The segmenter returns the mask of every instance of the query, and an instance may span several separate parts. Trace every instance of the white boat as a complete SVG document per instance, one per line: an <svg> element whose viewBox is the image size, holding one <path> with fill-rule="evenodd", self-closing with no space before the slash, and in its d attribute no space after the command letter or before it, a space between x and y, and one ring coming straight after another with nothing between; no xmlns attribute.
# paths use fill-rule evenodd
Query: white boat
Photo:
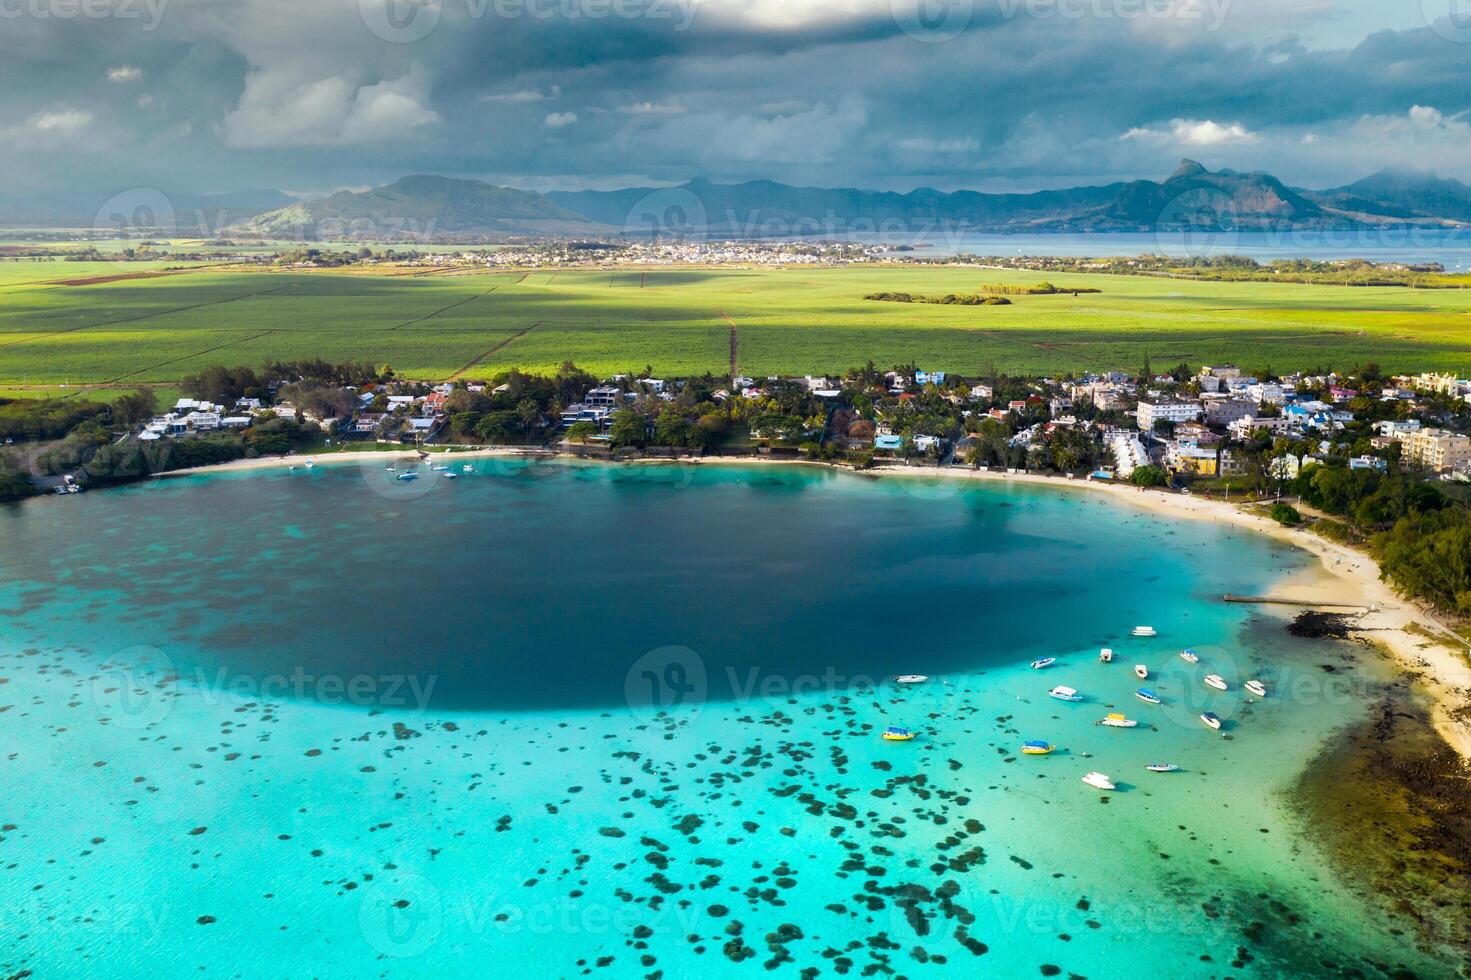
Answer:
<svg viewBox="0 0 1471 980"><path fill-rule="evenodd" d="M1211 712L1205 712L1200 717L1201 721L1208 727L1214 730L1219 730L1222 726L1222 721L1218 716Z"/></svg>
<svg viewBox="0 0 1471 980"><path fill-rule="evenodd" d="M1179 654L1180 658L1188 663L1195 664L1199 663L1199 657L1192 650L1186 649Z"/></svg>
<svg viewBox="0 0 1471 980"><path fill-rule="evenodd" d="M1114 656L1114 651L1109 648L1103 648L1100 652L1099 658L1102 663L1112 663Z"/></svg>
<svg viewBox="0 0 1471 980"><path fill-rule="evenodd" d="M1147 679L1150 674L1146 665L1134 665L1134 671L1136 677L1142 680Z"/></svg>
<svg viewBox="0 0 1471 980"><path fill-rule="evenodd" d="M1055 663L1057 659L1048 657L1036 660L1031 663L1031 668L1035 670L1040 670L1049 667Z"/></svg>
<svg viewBox="0 0 1471 980"><path fill-rule="evenodd" d="M462 467L462 472L468 474L473 472L473 468L471 464L464 464Z"/></svg>
<svg viewBox="0 0 1471 980"><path fill-rule="evenodd" d="M1139 723L1135 720L1127 718L1125 715L1118 713L1110 713L1097 723L1106 727L1127 728L1137 727Z"/></svg>
<svg viewBox="0 0 1471 980"><path fill-rule="evenodd" d="M1150 626L1135 626L1132 631L1133 637L1147 638L1158 636L1156 629Z"/></svg>
<svg viewBox="0 0 1471 980"><path fill-rule="evenodd" d="M308 459L304 464L306 468L310 469L314 467L314 462Z"/></svg>
<svg viewBox="0 0 1471 980"><path fill-rule="evenodd" d="M412 471L408 471L398 475L396 479L400 481L408 481L417 480L419 473Z"/></svg>
<svg viewBox="0 0 1471 980"><path fill-rule="evenodd" d="M451 472L444 472L444 478L449 479L458 479L458 474Z"/></svg>
<svg viewBox="0 0 1471 980"><path fill-rule="evenodd" d="M896 681L901 684L915 684L922 683L928 680L928 675L923 675L908 674L910 675L900 675L896 677Z"/></svg>
<svg viewBox="0 0 1471 980"><path fill-rule="evenodd" d="M438 472L448 471L451 468L447 465L441 464L436 464L431 466L431 470Z"/></svg>
<svg viewBox="0 0 1471 980"><path fill-rule="evenodd" d="M1081 702L1084 698L1077 691L1069 687L1061 686L1056 686L1049 692L1049 696L1059 700L1070 702Z"/></svg>
<svg viewBox="0 0 1471 980"><path fill-rule="evenodd" d="M1219 675L1211 674L1204 679L1204 683L1208 686L1219 691L1224 691L1228 690L1228 683Z"/></svg>
<svg viewBox="0 0 1471 980"><path fill-rule="evenodd" d="M1082 777L1082 781L1088 785L1101 790L1111 791L1116 789L1116 784L1105 774L1098 772L1091 772Z"/></svg>
<svg viewBox="0 0 1471 980"><path fill-rule="evenodd" d="M1264 684L1258 680L1251 680L1244 683L1244 688L1250 693L1259 697L1266 698L1267 692Z"/></svg>
<svg viewBox="0 0 1471 980"><path fill-rule="evenodd" d="M1136 693L1136 697L1143 702L1157 705L1162 703L1162 699L1152 690L1148 688L1140 688Z"/></svg>
<svg viewBox="0 0 1471 980"><path fill-rule="evenodd" d="M1167 773L1176 772L1181 769L1178 765L1166 763L1158 763L1154 764L1148 764L1145 768L1149 771L1157 773Z"/></svg>

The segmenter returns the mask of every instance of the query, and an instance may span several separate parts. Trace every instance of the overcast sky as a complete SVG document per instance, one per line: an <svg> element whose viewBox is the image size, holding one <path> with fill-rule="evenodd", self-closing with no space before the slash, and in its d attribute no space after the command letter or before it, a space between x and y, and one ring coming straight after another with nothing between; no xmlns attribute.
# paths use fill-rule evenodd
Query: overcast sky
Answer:
<svg viewBox="0 0 1471 980"><path fill-rule="evenodd" d="M1166 175L1184 155L1216 168L1265 169L1301 187L1338 186L1388 165L1415 165L1471 182L1471 0L0 0L0 155L11 190L112 190L140 186L190 194L270 187L301 194L384 183L408 173L440 173L540 189L665 184L700 175L719 181L765 178L824 186L1028 189Z"/></svg>

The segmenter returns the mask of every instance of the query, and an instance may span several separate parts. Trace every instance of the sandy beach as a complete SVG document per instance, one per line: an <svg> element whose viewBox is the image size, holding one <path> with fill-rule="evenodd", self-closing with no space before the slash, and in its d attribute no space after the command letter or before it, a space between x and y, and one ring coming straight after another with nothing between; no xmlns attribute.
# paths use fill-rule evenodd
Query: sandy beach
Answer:
<svg viewBox="0 0 1471 980"><path fill-rule="evenodd" d="M1281 540L1316 556L1320 564L1307 572L1272 587L1270 596L1335 607L1348 606L1355 625L1355 636L1383 646L1407 670L1419 676L1433 698L1435 730L1466 759L1471 760L1471 664L1466 647L1433 618L1381 580L1377 564L1366 553L1330 541L1310 531L1283 527L1274 521L1225 502L1160 490L1144 490L1123 484L1032 474L1005 473L956 467L947 469L882 466L862 472L884 478L977 481L1045 486L1101 494L1120 503L1169 518L1227 523ZM298 466L380 463L417 460L414 450L400 449L251 459L158 474L162 477ZM829 466L802 460L711 456L681 458L679 465L722 465ZM431 453L431 458L464 460L534 455L522 449L476 449ZM1268 607L1279 612L1298 609L1292 606ZM668 463L672 460L639 460L645 464ZM570 454L555 454L570 460L584 459Z"/></svg>

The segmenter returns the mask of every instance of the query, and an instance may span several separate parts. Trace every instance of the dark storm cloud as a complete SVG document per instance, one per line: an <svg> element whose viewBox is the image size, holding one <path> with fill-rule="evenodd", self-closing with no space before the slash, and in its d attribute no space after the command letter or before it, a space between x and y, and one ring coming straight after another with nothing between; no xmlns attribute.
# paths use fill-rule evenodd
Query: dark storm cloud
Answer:
<svg viewBox="0 0 1471 980"><path fill-rule="evenodd" d="M1471 45L1415 16L1348 1L1328 12L1315 0L1002 0L934 9L951 17L917 21L905 0L705 0L475 0L441 0L440 6L397 9L429 18L381 19L386 0L131 1L135 19L92 0L115 16L38 16L85 0L0 0L0 154L11 161L12 185L24 188L156 186L201 192L262 185L308 192L385 181L408 172L462 173L537 187L682 180L696 173L727 180L767 178L827 185L1037 186L1163 174L1184 154L1213 165L1268 170L1306 186L1347 181L1385 164L1421 163L1468 177Z"/></svg>

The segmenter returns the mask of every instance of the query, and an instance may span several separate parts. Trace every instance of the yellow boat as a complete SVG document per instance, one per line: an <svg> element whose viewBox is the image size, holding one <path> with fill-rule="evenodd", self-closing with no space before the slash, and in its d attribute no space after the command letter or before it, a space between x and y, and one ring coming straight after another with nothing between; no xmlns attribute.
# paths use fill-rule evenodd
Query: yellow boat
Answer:
<svg viewBox="0 0 1471 980"><path fill-rule="evenodd" d="M1050 743L1041 741L1030 741L1025 743L1022 749L1022 753L1028 755L1047 755L1055 751L1055 746Z"/></svg>
<svg viewBox="0 0 1471 980"><path fill-rule="evenodd" d="M882 737L884 740L895 741L907 741L912 740L915 736L913 732L908 729L900 727L889 727L883 732Z"/></svg>

